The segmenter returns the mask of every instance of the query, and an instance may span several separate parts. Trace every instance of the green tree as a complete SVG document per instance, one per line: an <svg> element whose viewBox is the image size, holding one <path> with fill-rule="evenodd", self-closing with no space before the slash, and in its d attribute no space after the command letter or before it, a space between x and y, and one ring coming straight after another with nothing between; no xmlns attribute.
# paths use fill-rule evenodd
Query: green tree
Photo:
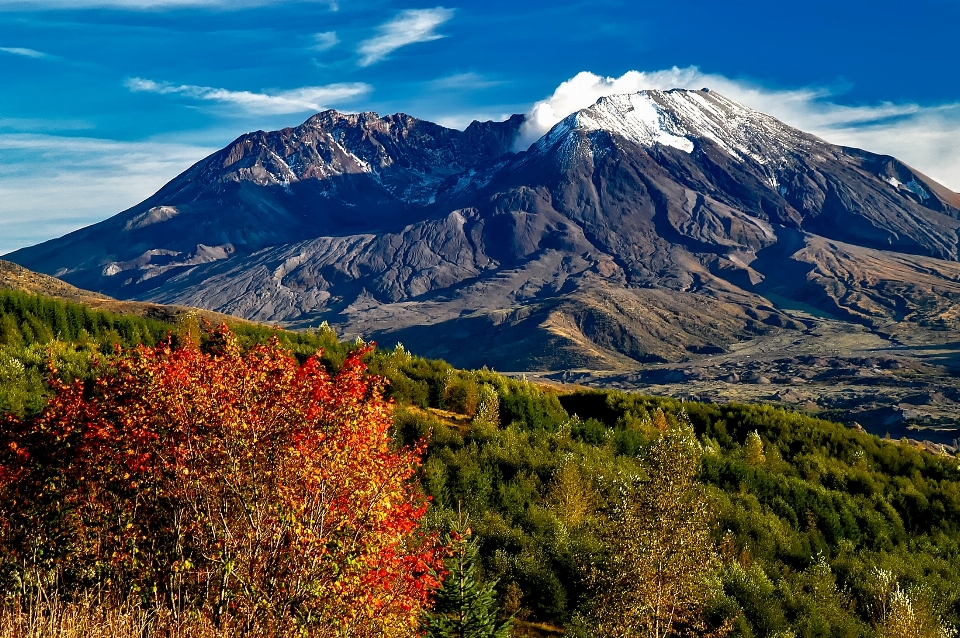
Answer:
<svg viewBox="0 0 960 638"><path fill-rule="evenodd" d="M758 432L755 430L748 434L744 447L744 460L750 465L754 467L758 467L762 465L766 462L766 458L764 450L764 446Z"/></svg>
<svg viewBox="0 0 960 638"><path fill-rule="evenodd" d="M464 376L453 374L447 380L444 390L444 403L446 408L452 411L472 417L476 415L480 400L480 388L475 379L469 375Z"/></svg>
<svg viewBox="0 0 960 638"><path fill-rule="evenodd" d="M607 511L599 531L607 551L607 560L588 575L594 599L590 620L591 630L598 636L661 638L683 635L703 635L705 631L704 613L712 592L711 581L719 562L709 533L714 514L702 487L696 480L702 450L684 414L672 425L658 409L652 423L661 434L651 445L642 466L648 477L630 476L621 483L612 508Z"/></svg>
<svg viewBox="0 0 960 638"><path fill-rule="evenodd" d="M479 553L476 540L472 538L466 517L461 516L454 526L450 536L452 553L445 563L447 574L437 595L435 609L427 615L425 626L427 638L507 638L512 635L512 618L497 622L498 607L495 596L496 581L483 583L478 574Z"/></svg>
<svg viewBox="0 0 960 638"><path fill-rule="evenodd" d="M13 315L8 314L4 314L0 320L0 344L19 347L24 345L24 340L17 325L16 320Z"/></svg>

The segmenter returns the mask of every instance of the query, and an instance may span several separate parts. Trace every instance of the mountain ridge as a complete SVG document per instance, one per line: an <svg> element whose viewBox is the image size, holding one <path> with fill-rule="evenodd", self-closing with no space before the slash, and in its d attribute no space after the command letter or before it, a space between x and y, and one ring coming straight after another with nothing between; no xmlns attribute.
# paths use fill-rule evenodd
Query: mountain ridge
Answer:
<svg viewBox="0 0 960 638"><path fill-rule="evenodd" d="M318 113L298 127L246 134L183 173L143 203L99 224L9 255L10 259L84 287L120 297L206 307L255 320L305 327L325 320L347 334L401 341L429 356L443 356L458 365L490 363L502 369L620 367L689 358L775 331L804 329L805 324L765 295L804 304L877 330L891 321L953 325L957 314L960 196L892 157L833 145L705 89L643 92L605 98L561 121L523 153L510 150L523 122L522 115L457 131L404 115Z"/></svg>

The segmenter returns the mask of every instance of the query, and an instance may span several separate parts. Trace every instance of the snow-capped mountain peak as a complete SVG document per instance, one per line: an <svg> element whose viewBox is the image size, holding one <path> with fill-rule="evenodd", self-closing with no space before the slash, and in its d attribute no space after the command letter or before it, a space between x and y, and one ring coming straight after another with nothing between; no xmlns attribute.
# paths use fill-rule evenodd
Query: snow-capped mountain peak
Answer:
<svg viewBox="0 0 960 638"><path fill-rule="evenodd" d="M648 91L632 94L601 97L595 105L572 115L578 128L586 131L603 130L616 134L646 146L657 144L674 147L689 153L694 150L694 142L688 137L690 132L686 130L670 110L665 108Z"/></svg>
<svg viewBox="0 0 960 638"><path fill-rule="evenodd" d="M572 114L557 124L530 149L536 154L542 154L575 131L586 133L605 131L645 147L668 146L691 154L699 142L708 140L736 159L750 159L764 165L781 166L787 163L792 155L817 143L817 139L708 89L698 90L673 89L668 91L648 90L635 93L602 97L593 105ZM565 148L571 148L570 142L565 142Z"/></svg>
<svg viewBox="0 0 960 638"><path fill-rule="evenodd" d="M495 356L499 366L579 366L581 362L681 360L772 329L805 329L761 298L766 291L866 325L887 326L913 316L953 330L960 287L960 196L891 157L829 144L710 91L671 90L609 96L561 121L527 153L511 152L525 118L473 123L462 132L405 115L319 113L297 128L249 133L184 172L149 199L98 224L9 255L17 263L65 278L71 284L119 297L202 306L259 321L311 325L327 319L342 331L397 338L438 356ZM481 359L461 359L460 364L477 367Z"/></svg>

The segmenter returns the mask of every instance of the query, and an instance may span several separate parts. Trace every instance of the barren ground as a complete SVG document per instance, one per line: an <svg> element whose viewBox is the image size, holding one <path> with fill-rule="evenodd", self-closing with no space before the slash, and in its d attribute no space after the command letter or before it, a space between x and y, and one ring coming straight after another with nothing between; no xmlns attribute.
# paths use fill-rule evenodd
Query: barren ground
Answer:
<svg viewBox="0 0 960 638"><path fill-rule="evenodd" d="M861 427L880 436L903 437L947 446L949 452L958 452L960 435L960 337L955 332L925 329L909 324L891 324L888 331L876 331L807 310L787 310L791 317L807 325L805 330L782 330L732 345L726 353L698 357L679 363L641 365L632 370L567 370L526 374L529 379L545 382L620 389L706 402L771 402Z"/></svg>

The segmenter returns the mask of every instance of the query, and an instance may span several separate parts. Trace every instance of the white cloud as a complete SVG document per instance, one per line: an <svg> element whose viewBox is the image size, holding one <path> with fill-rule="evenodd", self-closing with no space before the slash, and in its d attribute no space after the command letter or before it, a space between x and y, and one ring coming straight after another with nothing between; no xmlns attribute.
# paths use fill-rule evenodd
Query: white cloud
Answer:
<svg viewBox="0 0 960 638"><path fill-rule="evenodd" d="M384 59L392 52L404 46L440 39L447 36L435 33L435 29L453 17L454 11L443 7L438 7L430 9L403 10L392 20L380 26L377 35L360 43L358 50L361 56L359 66L368 66Z"/></svg>
<svg viewBox="0 0 960 638"><path fill-rule="evenodd" d="M370 85L363 83L343 83L312 87L305 87L289 90L257 93L248 91L232 91L227 89L194 85L178 85L139 78L131 78L124 83L133 92L149 92L161 94L178 94L195 99L223 103L257 114L284 114L311 111L315 112L323 110L332 105L368 94L373 89Z"/></svg>
<svg viewBox="0 0 960 638"><path fill-rule="evenodd" d="M54 57L47 54L33 49L18 47L0 47L0 51L10 54L26 57L37 59L44 59Z"/></svg>
<svg viewBox="0 0 960 638"><path fill-rule="evenodd" d="M935 106L886 102L870 105L850 106L834 102L835 93L827 88L770 89L746 81L731 79L721 75L704 73L695 67L675 68L650 72L630 71L619 77L603 77L585 71L560 84L551 96L533 105L522 128L516 147L524 150L564 117L593 103L601 96L651 89L689 88L696 89L707 87L759 111L769 114L794 127L816 135L832 143L858 147L877 153L892 155L955 190L960 190L960 103Z"/></svg>
<svg viewBox="0 0 960 638"><path fill-rule="evenodd" d="M337 45L340 41L335 31L329 31L314 34L313 37L314 43L310 50L319 51L325 51Z"/></svg>
<svg viewBox="0 0 960 638"><path fill-rule="evenodd" d="M0 134L0 254L49 239L101 220L143 200L191 165L218 149L190 144L165 142L123 142L100 139L31 134Z"/></svg>

